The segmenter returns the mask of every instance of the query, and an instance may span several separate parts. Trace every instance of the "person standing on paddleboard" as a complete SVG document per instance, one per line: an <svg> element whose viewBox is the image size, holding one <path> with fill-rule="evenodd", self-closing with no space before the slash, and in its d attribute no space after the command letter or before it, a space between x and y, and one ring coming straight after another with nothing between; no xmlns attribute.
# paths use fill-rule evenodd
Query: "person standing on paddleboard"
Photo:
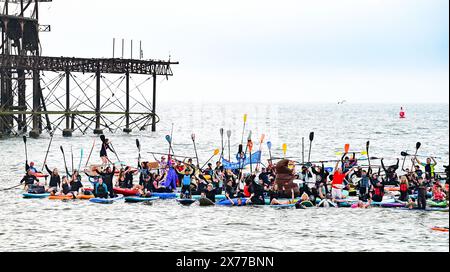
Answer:
<svg viewBox="0 0 450 272"><path fill-rule="evenodd" d="M107 150L111 150L110 143L111 143L109 139L104 139L104 141L102 141L102 144L100 152L100 156L103 165L107 165L110 161L107 154Z"/></svg>

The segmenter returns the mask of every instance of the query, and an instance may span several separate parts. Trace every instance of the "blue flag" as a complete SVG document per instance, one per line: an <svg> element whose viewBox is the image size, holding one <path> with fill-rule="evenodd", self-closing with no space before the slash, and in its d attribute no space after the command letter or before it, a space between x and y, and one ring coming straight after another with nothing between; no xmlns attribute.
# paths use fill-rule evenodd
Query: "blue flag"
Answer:
<svg viewBox="0 0 450 272"><path fill-rule="evenodd" d="M261 156L262 152L260 151L259 151L251 155L251 159L250 161L250 157L245 158L245 160L241 160L238 162L230 162L227 160L223 158L222 159L222 164L224 168L225 169L229 169L233 170L243 168L248 165L252 164L256 164L261 163Z"/></svg>

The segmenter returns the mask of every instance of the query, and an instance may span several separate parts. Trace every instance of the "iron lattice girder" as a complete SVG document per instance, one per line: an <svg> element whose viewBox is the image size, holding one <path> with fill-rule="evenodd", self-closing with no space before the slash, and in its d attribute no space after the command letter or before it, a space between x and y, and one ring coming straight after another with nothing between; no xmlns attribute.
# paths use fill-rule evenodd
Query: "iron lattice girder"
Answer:
<svg viewBox="0 0 450 272"><path fill-rule="evenodd" d="M33 70L46 71L63 72L67 71L71 72L90 73L94 73L125 74L125 73L146 75L169 76L174 76L170 66L172 65L180 64L177 62L150 60L149 61L143 60L117 59L95 59L79 58L57 57L46 57L24 56L12 55L8 56L0 55L0 69L8 69Z"/></svg>

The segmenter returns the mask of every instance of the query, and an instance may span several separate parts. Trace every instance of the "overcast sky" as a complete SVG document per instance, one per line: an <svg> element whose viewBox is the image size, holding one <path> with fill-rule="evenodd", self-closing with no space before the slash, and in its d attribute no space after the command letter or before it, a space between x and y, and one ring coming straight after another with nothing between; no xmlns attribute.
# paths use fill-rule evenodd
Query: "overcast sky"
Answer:
<svg viewBox="0 0 450 272"><path fill-rule="evenodd" d="M135 40L135 57L138 57L138 41L143 40L144 58L167 59L169 55L181 64L173 69L176 76L159 84L159 101L231 102L236 101L269 102L336 102L341 99L346 99L350 102L391 102L399 104L421 102L449 102L449 0L229 0L225 1L205 0L126 0L54 0L52 4L41 4L41 24L52 24L52 33L42 33L43 54L53 56L112 57L112 37L127 39L126 57L130 57L129 40Z"/></svg>

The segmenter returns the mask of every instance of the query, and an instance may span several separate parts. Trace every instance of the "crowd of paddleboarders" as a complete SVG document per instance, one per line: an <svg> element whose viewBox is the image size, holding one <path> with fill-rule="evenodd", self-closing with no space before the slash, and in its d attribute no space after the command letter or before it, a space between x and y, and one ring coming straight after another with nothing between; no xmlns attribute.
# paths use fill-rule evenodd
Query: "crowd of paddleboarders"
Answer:
<svg viewBox="0 0 450 272"><path fill-rule="evenodd" d="M405 157L401 168L399 158L394 165L385 165L384 159L374 158L381 161L379 166L371 165L370 158L357 158L357 152L351 152L347 144L338 161L300 162L287 158L269 159L265 165L259 160L254 163L250 162L250 171L244 165L245 152L240 148L237 158L243 158L240 167L233 167L221 156L220 162L210 163L211 159L202 167L192 158L185 157L181 158L171 153L170 148L168 154L160 157L153 154L154 161L141 161L140 152L137 167L114 164L108 156L109 151L116 153L109 139L102 135L100 157L102 164L89 166L81 173L77 170L69 171L65 165L66 175L60 175L58 169L45 164L45 172L39 172L33 162L25 164L26 175L20 180L29 194L47 194L58 197L78 198L82 196L89 196L102 199L115 198L120 192L126 192L141 198L150 198L158 194L171 194L179 193L179 198L188 200L196 196L208 204L214 205L219 195L232 206L253 205L266 205L277 206L290 205L300 209L314 206L323 207L340 207L348 205L354 208L368 208L376 204L383 204L387 207L406 207L412 209L425 209L429 206L440 207L448 207L449 167L444 165L445 171L439 174L435 169L438 163L433 156L421 161L417 155L401 154ZM82 174L91 182L93 188L85 188L82 182ZM407 164L411 164L411 168L403 168L407 157L411 158ZM325 163L335 162L334 167L326 167ZM369 166L359 163L369 160ZM221 151L217 150L215 156Z"/></svg>

